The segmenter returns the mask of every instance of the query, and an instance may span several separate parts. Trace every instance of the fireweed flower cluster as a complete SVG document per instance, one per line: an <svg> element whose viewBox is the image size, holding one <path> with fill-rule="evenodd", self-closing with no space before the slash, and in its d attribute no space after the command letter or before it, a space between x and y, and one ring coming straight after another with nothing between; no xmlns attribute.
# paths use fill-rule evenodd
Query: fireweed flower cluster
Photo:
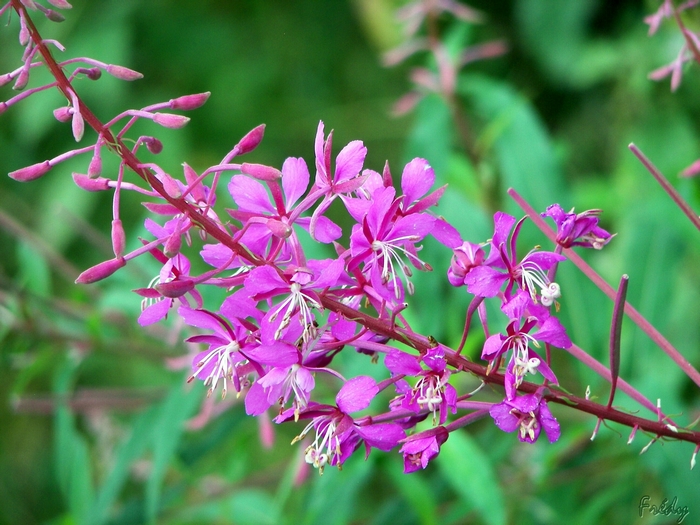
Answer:
<svg viewBox="0 0 700 525"><path fill-rule="evenodd" d="M558 264L566 260L560 251L574 247L602 248L613 236L598 226L598 209L574 215L553 204L542 215L555 221L557 248L552 252L535 247L522 255L517 243L524 221L499 211L494 216L494 235L483 244L463 240L455 227L433 212L446 188L433 189L436 175L426 159L414 158L403 168L397 188L387 163L381 173L364 167L367 150L361 140L351 141L333 158L332 132L326 135L323 121L318 124L313 150L315 177L303 158L287 158L280 168L237 161L262 141L264 125L249 131L220 162L199 173L186 163L178 177L156 163L141 163L137 156L142 145L155 155L165 147L155 136L140 136L127 148L124 140L136 121L143 119L173 129L186 125L188 118L170 111L194 110L206 102L209 93L188 95L123 113L102 124L85 105L71 83L78 74L96 80L101 70L128 81L142 77L132 70L84 58L55 62L46 45L61 46L39 37L26 9L37 9L54 21L58 13L32 0L13 0L0 8L0 15L12 9L19 15L23 65L0 78L22 93L0 104L0 111L47 88L58 87L70 104L53 112L58 120L71 123L75 141L83 141L86 122L97 134L94 143L9 174L18 181L38 179L63 160L86 153L91 156L85 174L75 173L72 180L84 190L113 192L112 242L114 257L83 272L76 281L85 284L106 278L138 256L153 257L163 266L147 287L135 290L143 299L139 324L146 326L177 316L192 331L187 340L194 348L188 381L203 381L211 394L243 396L246 413L255 417L273 411L276 423L307 421L295 442L315 436L304 452L306 461L321 472L328 465L340 467L358 449L398 450L403 456L405 473L425 468L453 432L489 413L500 430L517 433L522 442L535 443L543 429L550 442L559 438L560 429L547 404L554 401L661 435L674 437L659 413L659 422L645 420L554 390L558 382L550 362L550 349L574 347L556 315L563 291L552 279ZM483 364L473 363L448 346L416 333L402 314L413 291L413 271L432 271L431 264L421 257L421 245L430 235L454 253L446 279L473 296L463 338L469 337L471 315L477 310L484 329ZM144 224L152 239L143 239L139 248L125 254L126 235L119 216L121 191L133 191L150 199L143 205L154 215ZM471 400L478 390L460 395L453 378L464 372L505 389L501 402ZM374 376L345 377L336 357L343 351L382 364ZM45 63L56 81L25 91L30 70ZM333 202L345 208L351 224L344 230L326 215ZM200 289L212 285L228 292L221 304L205 304ZM304 248L309 240L328 245L328 258L310 258ZM102 173L102 154L113 151L121 162L115 174ZM500 324L486 322L486 301L500 301ZM200 242L198 255L211 269L197 275L189 261ZM677 438L700 443L700 437L690 430ZM336 391L334 404L325 403L321 391ZM70 7L64 0L50 0L57 9ZM390 346L391 340L404 343L408 351ZM500 326L498 333L490 333L487 326ZM529 381L542 375L542 384ZM189 245L189 259L181 251Z"/></svg>

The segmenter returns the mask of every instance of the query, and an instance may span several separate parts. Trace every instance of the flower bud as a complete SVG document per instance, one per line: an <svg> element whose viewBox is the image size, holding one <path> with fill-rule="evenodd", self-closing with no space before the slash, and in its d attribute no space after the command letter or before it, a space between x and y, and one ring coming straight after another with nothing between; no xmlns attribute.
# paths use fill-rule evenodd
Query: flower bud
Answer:
<svg viewBox="0 0 700 525"><path fill-rule="evenodd" d="M48 0L48 3L60 9L71 9L72 5L65 0Z"/></svg>
<svg viewBox="0 0 700 525"><path fill-rule="evenodd" d="M116 257L121 258L123 255L126 243L126 238L124 229L122 223L121 219L116 219L112 221L112 226L111 237L113 250Z"/></svg>
<svg viewBox="0 0 700 525"><path fill-rule="evenodd" d="M169 100L169 106L171 109L186 110L192 110L201 107L207 100L212 92L206 92L204 93L188 95Z"/></svg>
<svg viewBox="0 0 700 525"><path fill-rule="evenodd" d="M62 107L54 110L53 112L54 116L58 121L63 122L68 122L71 118L73 111L71 107Z"/></svg>
<svg viewBox="0 0 700 525"><path fill-rule="evenodd" d="M87 175L89 178L94 179L98 177L101 173L102 167L101 153L99 145L96 145L94 153L89 165Z"/></svg>
<svg viewBox="0 0 700 525"><path fill-rule="evenodd" d="M121 66L109 64L105 69L109 74L119 79L129 81L137 80L143 78L143 74L128 68Z"/></svg>
<svg viewBox="0 0 700 525"><path fill-rule="evenodd" d="M77 186L84 190L92 192L101 191L109 190L109 179L101 177L93 178L83 174L77 173L73 173L72 176L74 181Z"/></svg>
<svg viewBox="0 0 700 525"><path fill-rule="evenodd" d="M182 243L181 238L181 232L178 227L174 233L170 235L164 244L163 248L163 252L166 257L171 258L176 256L180 252Z"/></svg>
<svg viewBox="0 0 700 525"><path fill-rule="evenodd" d="M158 154L162 151L163 147L162 142L158 139L154 137L145 136L142 137L142 141L146 146L149 151L154 154Z"/></svg>
<svg viewBox="0 0 700 525"><path fill-rule="evenodd" d="M261 124L249 132L240 140L235 149L237 150L237 154L242 154L247 153L251 151L257 147L261 141L263 137L265 128L265 124Z"/></svg>
<svg viewBox="0 0 700 525"><path fill-rule="evenodd" d="M163 185L164 189L169 196L176 199L182 197L182 192L175 179L166 173L163 173L161 177L161 181Z"/></svg>
<svg viewBox="0 0 700 525"><path fill-rule="evenodd" d="M177 298L194 289L195 285L194 280L186 278L181 280L177 279L164 283L157 284L154 288L165 297L172 298Z"/></svg>
<svg viewBox="0 0 700 525"><path fill-rule="evenodd" d="M83 118L79 111L74 111L72 117L72 131L76 142L80 142L83 136L85 127Z"/></svg>
<svg viewBox="0 0 700 525"><path fill-rule="evenodd" d="M282 173L275 168L268 166L259 164L243 163L241 166L241 171L242 173L253 177L260 180L273 181L281 179Z"/></svg>
<svg viewBox="0 0 700 525"><path fill-rule="evenodd" d="M126 260L122 257L105 261L86 270L80 274L76 280L76 284L89 284L103 279L110 276L118 270L126 265Z"/></svg>
<svg viewBox="0 0 700 525"><path fill-rule="evenodd" d="M46 174L51 168L49 161L44 161L9 173L10 177L20 182L26 182L37 179Z"/></svg>
<svg viewBox="0 0 700 525"><path fill-rule="evenodd" d="M85 75L91 80L97 80L101 78L102 73L101 69L97 67L92 67L94 68L89 68L84 70Z"/></svg>
<svg viewBox="0 0 700 525"><path fill-rule="evenodd" d="M184 116L174 114L162 113L155 113L153 117L153 121L165 127L173 129L177 129L182 127L188 123L190 119Z"/></svg>
<svg viewBox="0 0 700 525"><path fill-rule="evenodd" d="M268 219L266 223L267 226L273 235L279 238L284 239L288 238L293 232L292 228L288 225L281 221L273 219Z"/></svg>
<svg viewBox="0 0 700 525"><path fill-rule="evenodd" d="M20 16L20 24L19 41L21 46L24 47L29 43L30 37L30 33L26 24L24 17Z"/></svg>
<svg viewBox="0 0 700 525"><path fill-rule="evenodd" d="M50 20L54 22L61 22L65 21L65 17L58 12L52 9L48 9L40 4L36 4L38 9Z"/></svg>
<svg viewBox="0 0 700 525"><path fill-rule="evenodd" d="M29 78L29 69L25 66L20 72L13 86L13 89L19 91L23 90L26 86L28 82Z"/></svg>

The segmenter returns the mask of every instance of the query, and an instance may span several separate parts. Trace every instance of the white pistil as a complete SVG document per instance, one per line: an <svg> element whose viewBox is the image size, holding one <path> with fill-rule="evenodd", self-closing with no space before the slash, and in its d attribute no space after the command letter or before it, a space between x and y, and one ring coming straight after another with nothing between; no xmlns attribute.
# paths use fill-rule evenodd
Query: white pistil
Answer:
<svg viewBox="0 0 700 525"><path fill-rule="evenodd" d="M204 382L205 385L211 385L207 395L210 396L216 388L220 378L223 382L222 400L227 395L227 384L226 377L232 374L234 366L231 357L233 353L241 349L236 341L233 341L228 344L217 347L210 351L197 365L197 369L189 379L190 381L202 372L212 361L216 361L213 369Z"/></svg>
<svg viewBox="0 0 700 525"><path fill-rule="evenodd" d="M520 413L517 409L512 409L511 412L515 416L520 418L520 436L524 439L527 435L531 441L535 441L535 433L538 428L538 423L536 418L533 412L529 412L528 415Z"/></svg>
<svg viewBox="0 0 700 525"><path fill-rule="evenodd" d="M313 443L306 448L305 453L305 459L306 463L310 464L315 468L319 470L319 474L323 474L323 470L326 464L332 461L334 455L340 455L340 440L335 436L336 426L332 420L328 420L319 422L316 432L316 437ZM296 442L303 438L313 428L315 423L320 419L326 419L322 416L319 418L314 418L305 428L300 435L296 437L292 443Z"/></svg>
<svg viewBox="0 0 700 525"><path fill-rule="evenodd" d="M397 285L397 272L395 266L400 269L409 294L413 294L414 287L409 278L412 276L412 271L408 265L401 260L400 254L404 254L409 259L415 262L417 266L422 268L426 266L424 262L397 243L401 241L416 242L420 239L411 235L394 239L390 242L380 241L376 240L372 242L371 247L374 252L379 252L376 256L375 263L382 257L383 261L381 274L382 282L385 283L392 282L394 286L394 295L399 300L399 289Z"/></svg>
<svg viewBox="0 0 700 525"><path fill-rule="evenodd" d="M437 413L443 401L443 394L444 386L441 382L439 377L431 375L420 380L414 389L419 394L416 400L421 408L427 406L428 410L432 412L433 424L435 426L437 419Z"/></svg>
<svg viewBox="0 0 700 525"><path fill-rule="evenodd" d="M524 257L519 266L519 275L523 289L529 293L534 303L537 304L537 295L536 290L540 289L542 304L549 307L555 300L561 296L561 291L558 284L550 282L546 274L538 264L528 260L529 255L536 250L533 250Z"/></svg>
<svg viewBox="0 0 700 525"><path fill-rule="evenodd" d="M541 301L543 305L548 307L552 305L561 295L561 290L559 285L555 282L551 282L547 287L540 290L541 297Z"/></svg>
<svg viewBox="0 0 700 525"><path fill-rule="evenodd" d="M300 315L300 322L303 328L302 339L307 342L316 336L316 328L314 324L314 317L310 308L322 309L321 305L308 295L304 294L299 283L292 283L290 290L290 294L276 307L277 311L270 317L270 321L274 321L282 310L285 310L282 321L275 334L275 339L279 339L283 330L287 327L292 316L298 307Z"/></svg>

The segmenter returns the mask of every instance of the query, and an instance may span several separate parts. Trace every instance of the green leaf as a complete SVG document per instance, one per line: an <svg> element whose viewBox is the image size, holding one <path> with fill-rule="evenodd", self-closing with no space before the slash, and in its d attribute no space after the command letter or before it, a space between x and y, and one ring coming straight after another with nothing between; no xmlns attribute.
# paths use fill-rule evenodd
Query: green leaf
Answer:
<svg viewBox="0 0 700 525"><path fill-rule="evenodd" d="M437 180L443 180L447 172L453 140L452 121L449 109L442 98L436 95L427 95L418 105L415 112L414 126L407 141L406 150L406 160L408 161L416 157L425 158L433 168L436 174Z"/></svg>
<svg viewBox="0 0 700 525"><path fill-rule="evenodd" d="M373 461L362 461L361 455L355 455L348 460L341 471L328 466L323 476L318 476L309 495L309 500L306 506L306 514L303 523L307 525L339 525L348 523L355 514L358 501L358 495L370 474L373 465Z"/></svg>
<svg viewBox="0 0 700 525"><path fill-rule="evenodd" d="M271 496L263 491L250 489L252 490L242 490L236 493L234 497L230 500L228 505L229 509L228 515L235 517L235 523L241 525L275 525L279 523L279 509Z"/></svg>
<svg viewBox="0 0 700 525"><path fill-rule="evenodd" d="M56 471L58 484L71 514L77 523L87 523L86 514L93 499L94 489L92 483L92 472L88 447L86 441L75 428L75 419L65 401L69 395L70 386L78 361L69 356L61 366L57 368L54 380L54 392L57 396L58 402L54 419L55 426L54 447L54 455L56 463Z"/></svg>
<svg viewBox="0 0 700 525"><path fill-rule="evenodd" d="M461 75L458 85L459 93L468 98L479 116L485 121L486 125L479 139L480 147L485 151L494 150L504 188L513 187L537 210L544 211L547 206L557 201L564 193L564 182L546 128L530 102L505 83L479 75ZM513 204L505 207L513 209Z"/></svg>
<svg viewBox="0 0 700 525"><path fill-rule="evenodd" d="M169 395L162 403L156 416L157 421L152 430L153 462L150 476L146 485L146 514L149 522L155 522L159 506L162 483L167 469L176 451L183 434L186 419L190 417L200 402L202 394L201 389L197 388L186 390L181 382L178 382Z"/></svg>
<svg viewBox="0 0 700 525"><path fill-rule="evenodd" d="M26 241L20 241L17 247L17 256L19 264L19 270L20 274L18 279L26 289L42 297L49 297L51 293L51 284L49 267L45 259L41 253L37 251L35 247Z"/></svg>
<svg viewBox="0 0 700 525"><path fill-rule="evenodd" d="M104 483L100 486L89 515L91 524L98 525L107 521L112 506L117 499L129 475L130 469L134 461L143 455L151 439L159 420L157 416L159 407L155 406L140 415L131 425L131 435L121 445L115 455L114 465Z"/></svg>
<svg viewBox="0 0 700 525"><path fill-rule="evenodd" d="M505 501L494 470L488 456L471 437L467 432L461 431L451 432L448 440L442 445L440 453L435 461L440 469L442 475L453 489L459 496L464 505L463 509L465 513L470 509L475 509L481 516L484 522L490 525L506 524Z"/></svg>
<svg viewBox="0 0 700 525"><path fill-rule="evenodd" d="M405 501L419 518L422 525L436 525L438 522L438 513L437 502L433 490L426 480L426 477L419 473L411 474L403 474L403 467L399 461L386 462L387 468L387 473L395 486L402 495Z"/></svg>

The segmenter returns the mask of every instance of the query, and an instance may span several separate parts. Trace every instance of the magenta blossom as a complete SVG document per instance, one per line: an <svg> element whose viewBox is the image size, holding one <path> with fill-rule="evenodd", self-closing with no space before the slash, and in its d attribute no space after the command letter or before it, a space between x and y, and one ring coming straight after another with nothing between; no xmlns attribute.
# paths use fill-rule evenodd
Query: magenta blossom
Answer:
<svg viewBox="0 0 700 525"><path fill-rule="evenodd" d="M304 194L308 188L310 177L305 161L301 158L290 158L285 159L281 173L281 186L275 181L268 181L268 189L260 182L245 175L234 175L227 186L232 198L239 207L235 210L227 210L230 215L245 225L247 229L238 240L257 255L267 258L266 249L286 260L292 255L296 264L303 264L302 252L292 227L296 223L308 228L310 219L298 217L303 210L297 207L297 202ZM338 230L334 238L341 236Z"/></svg>
<svg viewBox="0 0 700 525"><path fill-rule="evenodd" d="M512 297L515 284L522 290L526 290L535 303L538 298L546 306L551 306L560 295L559 284L550 281L545 272L567 258L561 255L551 252L531 250L522 260L518 260L516 249L517 238L524 219L517 222L515 218L503 212L498 212L494 215L495 229L488 258L480 265L471 270L464 279L469 293L482 297L494 297L502 291L503 284L507 283L504 291L506 300Z"/></svg>
<svg viewBox="0 0 700 525"><path fill-rule="evenodd" d="M364 442L367 456L373 447L384 451L391 450L405 435L403 429L395 423L384 423L361 425L348 414L366 409L378 392L378 386L373 378L366 376L358 376L346 382L336 395L336 406L311 403L301 415L300 419L311 419L311 421L293 442L301 440L314 428L316 436L312 444L306 448L305 461L319 470L321 475L326 464L339 466ZM294 418L294 409L287 409L274 420L280 423Z"/></svg>
<svg viewBox="0 0 700 525"><path fill-rule="evenodd" d="M438 455L442 444L449 438L448 432L442 425L428 430L412 435L405 439L399 452L403 454L404 462L404 473L416 472L419 468L425 469L430 461Z"/></svg>
<svg viewBox="0 0 700 525"><path fill-rule="evenodd" d="M515 390L522 382L525 374L539 372L548 380L556 384L557 380L553 372L544 359L532 349L530 345L539 347L539 342L545 342L561 348L568 348L572 345L565 330L556 317L549 315L548 309L533 303L527 292L521 291L500 309L507 315L510 321L506 329L506 334L495 334L489 337L485 342L482 353L482 359L490 361L489 369L495 364L499 363L499 359L503 354L512 351L506 374L505 388L508 399L512 399L515 395ZM536 328L536 332L530 333Z"/></svg>
<svg viewBox="0 0 700 525"><path fill-rule="evenodd" d="M195 310L183 306L179 308L178 313L188 325L213 332L208 334L197 335L187 338L188 342L208 344L208 349L197 354L193 360L191 381L195 378L203 380L206 385L210 386L209 395L215 390L219 381L223 383L222 398L227 394L228 382L232 383L236 392L240 393L243 389L249 387L251 382L249 378L252 374L263 375L263 366L291 366L297 359L297 351L294 346L280 342L273 342L269 344L261 344L255 337L251 337L251 325L240 322L224 305L220 314L202 310Z"/></svg>
<svg viewBox="0 0 700 525"><path fill-rule="evenodd" d="M473 269L479 266L484 262L485 254L481 246L464 240L461 246L454 248L451 263L448 272L448 280L451 285L458 287L466 284L465 279L468 273Z"/></svg>
<svg viewBox="0 0 700 525"><path fill-rule="evenodd" d="M556 243L565 248L569 248L573 246L579 246L601 250L614 236L598 226L599 216L602 211L598 209L588 210L576 215L572 210L566 214L559 204L551 204L542 215L544 217L549 217L553 219L557 227Z"/></svg>
<svg viewBox="0 0 700 525"><path fill-rule="evenodd" d="M309 232L314 239L326 243L331 242L339 237L340 228L323 215L328 208L336 198L357 191L363 184L368 176L361 173L367 151L362 141L356 140L349 143L341 150L336 159L335 172L331 167L332 131L324 141L324 125L322 121L318 125L315 143L315 158L316 172L315 183L311 193L315 198L323 194L323 199L313 212L309 228Z"/></svg>
<svg viewBox="0 0 700 525"><path fill-rule="evenodd" d="M361 224L355 224L350 239L350 250L353 258L348 262L348 269L352 272L362 264L362 273L369 278L373 288L386 300L395 302L403 300L404 279L409 292L413 294L413 286L409 279L413 272L402 259L403 254L416 269L427 270L431 268L418 257L416 244L432 231L436 220L433 216L423 213L414 213L402 217L396 216L401 200L395 198L395 188L378 188L373 195L374 199Z"/></svg>
<svg viewBox="0 0 700 525"><path fill-rule="evenodd" d="M424 356L417 358L399 350L395 350L389 353L385 360L385 364L392 374L400 374L420 377L415 386L407 392L402 394L401 407L410 410L418 414L425 409L432 413L433 425L437 424L439 411L439 424L443 424L446 420L448 412L456 413L456 407L457 393L454 387L448 383L450 372L446 367L445 352L441 345L428 350ZM424 369L420 366L420 361L429 368Z"/></svg>
<svg viewBox="0 0 700 525"><path fill-rule="evenodd" d="M559 439L561 433L559 424L550 411L540 392L521 396L511 400L505 400L501 403L493 405L489 411L497 427L505 432L512 432L518 430L518 439L523 442L534 443L538 438L543 428L551 444Z"/></svg>
<svg viewBox="0 0 700 525"><path fill-rule="evenodd" d="M138 319L138 323L142 326L147 326L166 318L171 308L176 301L189 306L188 302L184 296L188 294L193 298L197 307L202 307L202 299L200 294L194 287L194 281L189 277L190 261L183 255L178 253L173 257L168 259L157 248L150 251L164 264L157 277L152 280L148 288L137 289L133 291L144 298L141 305L142 312Z"/></svg>

